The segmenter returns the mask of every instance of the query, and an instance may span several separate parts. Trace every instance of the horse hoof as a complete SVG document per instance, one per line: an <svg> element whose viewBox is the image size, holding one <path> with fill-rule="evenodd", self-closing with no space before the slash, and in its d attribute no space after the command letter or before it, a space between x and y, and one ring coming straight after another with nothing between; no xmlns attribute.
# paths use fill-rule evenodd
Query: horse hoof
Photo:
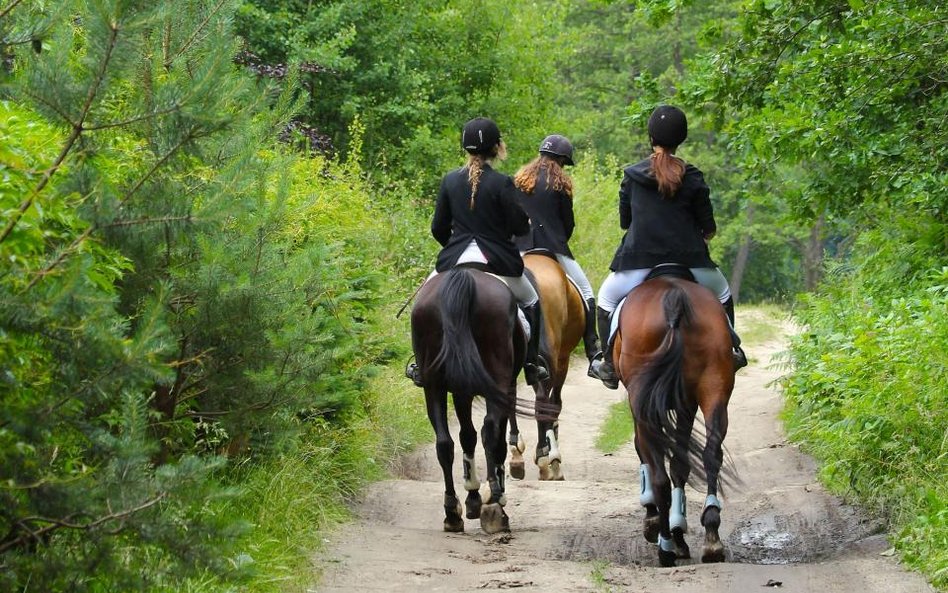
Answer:
<svg viewBox="0 0 948 593"><path fill-rule="evenodd" d="M679 528L672 530L673 542L674 540L675 553L678 559L689 559L691 558L689 546L685 540L683 530Z"/></svg>
<svg viewBox="0 0 948 593"><path fill-rule="evenodd" d="M469 519L476 519L480 518L482 506L482 500L478 491L471 491L468 496L465 502L466 513L465 516Z"/></svg>
<svg viewBox="0 0 948 593"><path fill-rule="evenodd" d="M703 549L701 560L704 563L716 563L725 561L725 551L723 545L719 542L712 544L706 544Z"/></svg>
<svg viewBox="0 0 948 593"><path fill-rule="evenodd" d="M660 566L665 567L674 567L676 563L677 557L676 552L672 551L666 551L659 548L659 560Z"/></svg>
<svg viewBox="0 0 948 593"><path fill-rule="evenodd" d="M488 534L492 534L510 531L509 524L509 520L502 506L498 504L491 503L482 506L480 520L483 531Z"/></svg>
<svg viewBox="0 0 948 593"><path fill-rule="evenodd" d="M455 533L464 532L464 521L459 518L454 519L452 518L445 518L443 528L445 532Z"/></svg>
<svg viewBox="0 0 948 593"><path fill-rule="evenodd" d="M513 461L513 459L510 463L510 477L514 479L521 480L525 478L525 464L522 460L518 461Z"/></svg>

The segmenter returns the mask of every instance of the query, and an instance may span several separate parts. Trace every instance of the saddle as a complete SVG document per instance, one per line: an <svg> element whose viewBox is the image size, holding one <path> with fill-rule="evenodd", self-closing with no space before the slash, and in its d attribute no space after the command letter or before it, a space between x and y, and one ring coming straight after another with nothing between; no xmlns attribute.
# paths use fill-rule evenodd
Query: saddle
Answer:
<svg viewBox="0 0 948 593"><path fill-rule="evenodd" d="M666 263L655 266L647 275L643 282L655 278L665 276L669 276L693 282L697 282L691 270L686 266L675 263Z"/></svg>

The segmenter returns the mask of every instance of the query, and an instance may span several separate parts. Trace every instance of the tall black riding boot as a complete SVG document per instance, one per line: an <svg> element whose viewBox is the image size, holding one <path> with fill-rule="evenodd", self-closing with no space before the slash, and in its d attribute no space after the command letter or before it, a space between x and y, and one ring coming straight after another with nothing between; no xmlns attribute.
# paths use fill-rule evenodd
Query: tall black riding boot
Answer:
<svg viewBox="0 0 948 593"><path fill-rule="evenodd" d="M596 322L596 311L595 298L586 300L587 309L586 314L586 325L583 338L586 358L590 361L587 375L594 378L599 378L597 370L599 365L594 363L601 360L603 355L597 333Z"/></svg>
<svg viewBox="0 0 948 593"><path fill-rule="evenodd" d="M607 311L601 308L597 308L596 312L599 334L604 347L603 352L603 359L596 370L598 378L602 381L605 386L610 389L617 389L619 382L615 369L613 359L613 351L612 342L609 338L611 326L611 314Z"/></svg>
<svg viewBox="0 0 948 593"><path fill-rule="evenodd" d="M748 365L746 355L741 347L741 341L735 329L735 318L733 298L729 297L723 304L729 323L729 329L731 334L733 350L732 349L735 371Z"/></svg>
<svg viewBox="0 0 948 593"><path fill-rule="evenodd" d="M530 306L522 308L524 312L531 329L530 335L530 339L527 345L524 367L524 375L527 383L532 386L536 385L538 381L549 379L550 375L548 370L542 362L539 356L539 346L540 336L543 329L541 310L540 303L538 302Z"/></svg>

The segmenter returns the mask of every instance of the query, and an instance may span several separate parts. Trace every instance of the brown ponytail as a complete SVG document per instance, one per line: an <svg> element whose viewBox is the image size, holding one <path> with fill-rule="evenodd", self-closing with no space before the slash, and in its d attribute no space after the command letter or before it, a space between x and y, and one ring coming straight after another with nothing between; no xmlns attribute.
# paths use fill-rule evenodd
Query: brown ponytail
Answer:
<svg viewBox="0 0 948 593"><path fill-rule="evenodd" d="M651 156L651 171L658 183L658 188L661 194L666 198L671 198L678 190L681 186L685 170L685 165L683 161L672 154L663 147L655 145L653 154Z"/></svg>

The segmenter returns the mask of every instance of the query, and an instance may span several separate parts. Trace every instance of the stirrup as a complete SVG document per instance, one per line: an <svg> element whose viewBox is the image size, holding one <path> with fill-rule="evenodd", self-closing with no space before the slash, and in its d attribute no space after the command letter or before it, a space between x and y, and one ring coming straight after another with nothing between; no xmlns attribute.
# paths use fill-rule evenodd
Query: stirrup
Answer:
<svg viewBox="0 0 948 593"><path fill-rule="evenodd" d="M405 370L405 374L407 378L411 379L414 384L418 387L424 387L422 381L420 368L418 366L414 361L410 361L406 366Z"/></svg>
<svg viewBox="0 0 948 593"><path fill-rule="evenodd" d="M614 368L613 364L607 361L603 360L596 369L597 374L595 378L599 378L608 389L617 390L619 384L619 380Z"/></svg>
<svg viewBox="0 0 948 593"><path fill-rule="evenodd" d="M599 371L603 361L603 353L600 351L590 360L589 365L587 372L587 376L593 378L598 379L600 378Z"/></svg>
<svg viewBox="0 0 948 593"><path fill-rule="evenodd" d="M528 385L533 386L537 385L537 383L550 379L550 375L547 369L541 365L535 365L532 363L525 363L523 369L525 379Z"/></svg>

